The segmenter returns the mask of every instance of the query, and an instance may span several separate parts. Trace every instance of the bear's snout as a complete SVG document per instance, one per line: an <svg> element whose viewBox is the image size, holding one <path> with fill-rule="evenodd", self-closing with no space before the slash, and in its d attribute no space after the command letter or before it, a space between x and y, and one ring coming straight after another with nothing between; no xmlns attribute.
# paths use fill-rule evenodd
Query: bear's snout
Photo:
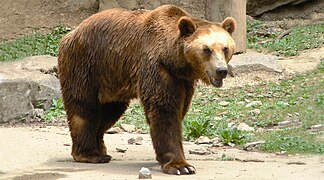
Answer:
<svg viewBox="0 0 324 180"><path fill-rule="evenodd" d="M226 77L228 73L228 71L226 67L220 67L216 69L216 73L217 77L222 78L226 78Z"/></svg>

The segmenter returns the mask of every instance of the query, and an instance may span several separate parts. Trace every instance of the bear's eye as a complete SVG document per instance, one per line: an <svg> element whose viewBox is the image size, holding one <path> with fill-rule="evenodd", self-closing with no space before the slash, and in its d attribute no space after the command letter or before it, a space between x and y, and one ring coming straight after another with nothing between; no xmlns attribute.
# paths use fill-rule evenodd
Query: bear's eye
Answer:
<svg viewBox="0 0 324 180"><path fill-rule="evenodd" d="M203 48L203 52L207 55L211 55L212 54L212 50L207 46L204 46Z"/></svg>
<svg viewBox="0 0 324 180"><path fill-rule="evenodd" d="M228 47L224 47L223 50L224 54L227 54L229 50L229 48Z"/></svg>

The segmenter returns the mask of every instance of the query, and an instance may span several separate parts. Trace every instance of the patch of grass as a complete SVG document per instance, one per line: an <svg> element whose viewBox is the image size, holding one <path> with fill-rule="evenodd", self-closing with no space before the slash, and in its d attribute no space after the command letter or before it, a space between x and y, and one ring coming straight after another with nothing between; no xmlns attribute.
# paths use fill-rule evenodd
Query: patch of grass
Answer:
<svg viewBox="0 0 324 180"><path fill-rule="evenodd" d="M303 128L295 128L297 129L287 130L277 130L277 131L260 134L259 136L266 140L265 144L260 145L260 149L264 151L271 152L276 152L285 151L288 153L313 153L324 154L324 144L320 142L316 139L316 134L313 134L305 133Z"/></svg>
<svg viewBox="0 0 324 180"><path fill-rule="evenodd" d="M59 99L53 98L52 102L52 106L48 112L42 117L42 120L48 121L50 122L56 118L62 117L66 115L66 111L65 113L64 108L63 100L61 99Z"/></svg>
<svg viewBox="0 0 324 180"><path fill-rule="evenodd" d="M219 158L216 159L219 161L233 161L236 159L232 157L225 154L221 154L223 155Z"/></svg>
<svg viewBox="0 0 324 180"><path fill-rule="evenodd" d="M277 55L292 56L298 55L298 53L302 50L317 48L324 44L324 24L316 24L318 25L314 25L298 27L294 28L288 35L281 39L264 44L264 47L268 49L269 51L273 52Z"/></svg>
<svg viewBox="0 0 324 180"><path fill-rule="evenodd" d="M7 61L20 59L28 56L41 55L48 55L57 56L59 42L64 35L70 31L71 31L71 28L69 28L61 26L56 26L51 33L47 34L33 33L35 34L23 36L22 38L19 38L12 42L6 42L0 43L0 62L3 61Z"/></svg>
<svg viewBox="0 0 324 180"><path fill-rule="evenodd" d="M247 20L247 48L255 49L258 51L266 51L276 54L274 55L287 56L293 56L298 55L300 51L308 49L317 48L324 44L324 24L317 24L305 26L300 26L293 28L285 37L278 39L277 37L283 32L268 32L271 28L267 27L264 22L256 20Z"/></svg>
<svg viewBox="0 0 324 180"><path fill-rule="evenodd" d="M130 107L128 108L119 121L118 120L115 126L120 126L121 123L127 124L131 124L135 125L136 129L139 130L144 133L148 133L149 131L149 126L146 122L145 114L143 108L140 104L141 103L135 102L137 103L132 103Z"/></svg>
<svg viewBox="0 0 324 180"><path fill-rule="evenodd" d="M224 128L219 131L218 135L223 143L227 144L232 143L236 145L241 145L247 142L249 138L248 139L248 134L245 132L241 131L236 128Z"/></svg>

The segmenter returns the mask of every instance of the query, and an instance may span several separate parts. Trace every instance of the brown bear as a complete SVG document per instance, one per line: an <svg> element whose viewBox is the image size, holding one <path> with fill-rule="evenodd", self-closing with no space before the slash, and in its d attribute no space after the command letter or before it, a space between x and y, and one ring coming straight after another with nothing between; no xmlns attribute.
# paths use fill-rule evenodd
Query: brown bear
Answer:
<svg viewBox="0 0 324 180"><path fill-rule="evenodd" d="M96 14L83 21L78 27L63 38L60 44L58 59L59 76L63 98L73 144L72 149L72 155L75 161L79 162L100 163L106 163L111 160L111 156L107 155L106 148L103 139L104 133L115 124L129 105L130 100L139 97L143 106L147 121L150 126L150 133L155 151L157 161L161 164L163 172L170 174L195 174L195 168L186 162L183 150L181 125L192 99L196 82L200 79L207 84L211 84L216 87L221 87L227 74L227 64L234 53L235 43L231 36L236 26L235 20L231 17L227 18L221 23L215 23L191 17L188 13L178 7L171 5L164 5L151 11L141 10L130 11L121 9L111 9Z"/></svg>

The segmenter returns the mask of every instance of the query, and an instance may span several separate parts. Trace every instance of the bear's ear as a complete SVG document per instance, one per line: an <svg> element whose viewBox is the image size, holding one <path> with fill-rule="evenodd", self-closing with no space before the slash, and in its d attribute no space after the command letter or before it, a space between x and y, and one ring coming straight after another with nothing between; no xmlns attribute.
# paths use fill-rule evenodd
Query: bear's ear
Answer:
<svg viewBox="0 0 324 180"><path fill-rule="evenodd" d="M231 34L235 31L236 27L236 23L235 19L231 17L227 17L221 24L222 27L230 34Z"/></svg>
<svg viewBox="0 0 324 180"><path fill-rule="evenodd" d="M178 22L178 29L179 27L181 37L187 37L194 33L196 29L196 25L195 24L190 17L184 16L180 18Z"/></svg>

